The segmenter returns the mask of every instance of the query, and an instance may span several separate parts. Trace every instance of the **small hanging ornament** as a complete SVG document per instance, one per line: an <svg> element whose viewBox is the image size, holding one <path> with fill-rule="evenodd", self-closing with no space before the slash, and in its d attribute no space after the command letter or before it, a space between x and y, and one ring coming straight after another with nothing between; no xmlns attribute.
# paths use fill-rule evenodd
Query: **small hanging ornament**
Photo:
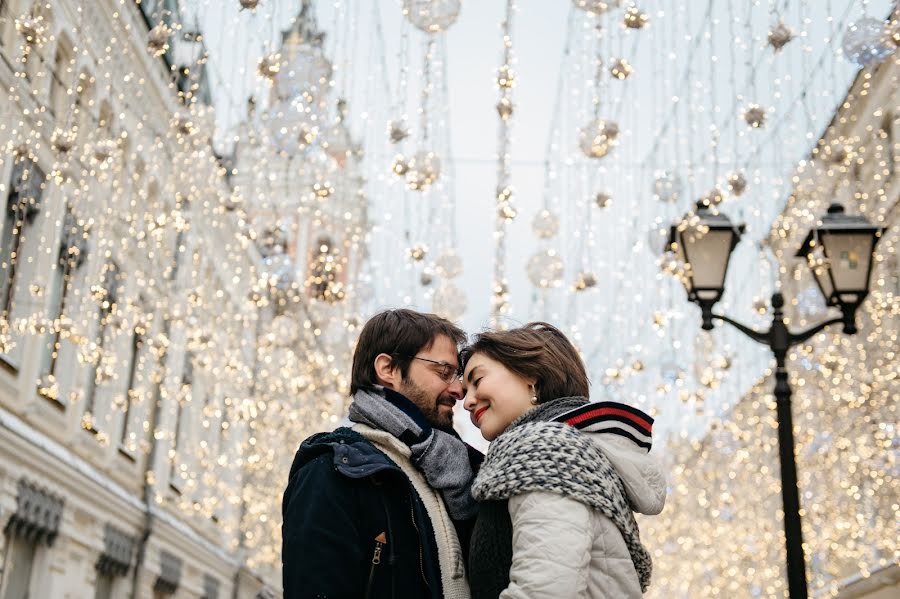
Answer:
<svg viewBox="0 0 900 599"><path fill-rule="evenodd" d="M496 106L497 112L501 119L505 121L509 119L512 115L514 111L514 107L511 101L507 98L502 98Z"/></svg>
<svg viewBox="0 0 900 599"><path fill-rule="evenodd" d="M32 13L27 13L15 19L15 25L16 29L23 37L27 48L28 47L40 48L46 41L46 37L47 23L42 15L36 15Z"/></svg>
<svg viewBox="0 0 900 599"><path fill-rule="evenodd" d="M164 22L161 21L148 32L147 41L147 48L149 53L155 57L160 57L168 51L169 47L169 40L173 33L172 29Z"/></svg>
<svg viewBox="0 0 900 599"><path fill-rule="evenodd" d="M64 129L56 128L53 133L51 138L51 142L55 150L61 154L66 154L73 148L77 142L77 134L75 130L69 129L68 130Z"/></svg>
<svg viewBox="0 0 900 599"><path fill-rule="evenodd" d="M255 11L259 4L259 0L239 0L239 5L240 3L241 10L248 10Z"/></svg>
<svg viewBox="0 0 900 599"><path fill-rule="evenodd" d="M893 53L896 47L893 41L893 34L882 20L871 17L864 17L858 21L850 24L842 42L842 50L847 59L861 67L880 63Z"/></svg>
<svg viewBox="0 0 900 599"><path fill-rule="evenodd" d="M700 198L702 204L709 207L716 207L724 201L724 196L721 189L716 185L712 190Z"/></svg>
<svg viewBox="0 0 900 599"><path fill-rule="evenodd" d="M583 272L579 273L575 282L574 287L576 291L583 291L597 285L597 277L592 273L584 270Z"/></svg>
<svg viewBox="0 0 900 599"><path fill-rule="evenodd" d="M173 128L179 135L187 137L193 134L196 129L194 122L189 112L185 110L181 110L173 118L171 123Z"/></svg>
<svg viewBox="0 0 900 599"><path fill-rule="evenodd" d="M633 73L633 69L626 59L620 58L613 61L610 67L610 74L617 79L621 80L625 80Z"/></svg>
<svg viewBox="0 0 900 599"><path fill-rule="evenodd" d="M396 175L401 177L405 176L409 169L409 165L408 162L403 155L398 154L394 159L391 166L391 171Z"/></svg>
<svg viewBox="0 0 900 599"><path fill-rule="evenodd" d="M407 138L410 134L408 125L404 119L395 119L388 122L388 136L391 144L398 144Z"/></svg>
<svg viewBox="0 0 900 599"><path fill-rule="evenodd" d="M432 152L422 150L415 154L407 163L407 170L405 174L407 186L410 190L423 191L429 187L440 177L441 167L440 159Z"/></svg>
<svg viewBox="0 0 900 599"><path fill-rule="evenodd" d="M422 244L417 244L408 249L409 256L413 261L419 262L423 261L426 257L428 252L427 247Z"/></svg>
<svg viewBox="0 0 900 599"><path fill-rule="evenodd" d="M334 187L328 180L319 180L313 183L312 187L313 195L320 200L324 200L330 197L335 191Z"/></svg>
<svg viewBox="0 0 900 599"><path fill-rule="evenodd" d="M595 119L580 130L580 148L585 155L590 158L601 158L607 155L611 149L615 146L619 130L618 125L614 122L601 119Z"/></svg>
<svg viewBox="0 0 900 599"><path fill-rule="evenodd" d="M537 213L532 223L532 229L536 236L541 239L550 239L557 235L559 228L559 218L548 210L544 209Z"/></svg>
<svg viewBox="0 0 900 599"><path fill-rule="evenodd" d="M758 104L750 104L745 110L742 117L749 126L755 129L763 128L765 126L766 118L766 110Z"/></svg>
<svg viewBox="0 0 900 599"><path fill-rule="evenodd" d="M509 65L503 65L498 70L496 81L499 87L504 88L512 88L515 83L515 73Z"/></svg>
<svg viewBox="0 0 900 599"><path fill-rule="evenodd" d="M434 278L432 273L429 269L424 269L420 275L420 282L421 286L426 287L430 286L433 282Z"/></svg>
<svg viewBox="0 0 900 599"><path fill-rule="evenodd" d="M578 8L584 11L599 15L603 14L621 5L621 0L573 0L573 5Z"/></svg>
<svg viewBox="0 0 900 599"><path fill-rule="evenodd" d="M512 221L518 216L518 211L508 202L503 202L498 207L498 216L503 219L507 221Z"/></svg>
<svg viewBox="0 0 900 599"><path fill-rule="evenodd" d="M777 52L794 39L796 35L793 30L786 26L782 18L769 32L767 38L770 46Z"/></svg>
<svg viewBox="0 0 900 599"><path fill-rule="evenodd" d="M733 172L728 176L727 181L728 189L730 190L731 194L737 197L741 196L747 188L747 181L742 172Z"/></svg>
<svg viewBox="0 0 900 599"><path fill-rule="evenodd" d="M642 29L649 21L649 16L641 11L636 5L633 4L627 8L625 12L624 23L627 28L634 29Z"/></svg>
<svg viewBox="0 0 900 599"><path fill-rule="evenodd" d="M259 74L263 77L270 80L274 80L281 68L282 57L280 53L271 53L262 57L259 62L257 68Z"/></svg>
<svg viewBox="0 0 900 599"><path fill-rule="evenodd" d="M611 205L612 199L610 194L605 192L598 192L595 197L595 204L601 209L607 208Z"/></svg>

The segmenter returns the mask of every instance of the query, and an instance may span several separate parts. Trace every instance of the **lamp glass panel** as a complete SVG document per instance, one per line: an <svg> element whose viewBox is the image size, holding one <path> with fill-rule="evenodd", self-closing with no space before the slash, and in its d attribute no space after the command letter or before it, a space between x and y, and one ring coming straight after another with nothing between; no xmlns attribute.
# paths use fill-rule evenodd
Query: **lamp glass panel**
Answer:
<svg viewBox="0 0 900 599"><path fill-rule="evenodd" d="M722 289L724 285L724 280L731 251L731 246L734 233L730 230L711 230L701 237L692 241L683 236L686 256L691 265L693 284L694 289Z"/></svg>
<svg viewBox="0 0 900 599"><path fill-rule="evenodd" d="M839 292L866 289L868 281L869 268L874 238L870 232L858 233L830 234L825 232L821 236L821 241L829 258L831 273L835 286Z"/></svg>
<svg viewBox="0 0 900 599"><path fill-rule="evenodd" d="M830 301L834 292L834 286L832 285L831 278L828 267L824 265L816 268L812 268L812 272L825 299L826 303L830 303Z"/></svg>

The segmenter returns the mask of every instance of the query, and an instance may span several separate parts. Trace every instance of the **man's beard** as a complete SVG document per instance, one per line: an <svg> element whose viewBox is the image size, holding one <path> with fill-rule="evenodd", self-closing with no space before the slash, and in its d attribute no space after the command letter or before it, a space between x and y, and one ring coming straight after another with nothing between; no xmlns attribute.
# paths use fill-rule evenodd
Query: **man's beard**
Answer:
<svg viewBox="0 0 900 599"><path fill-rule="evenodd" d="M443 400L452 399L448 396L441 395L437 398L430 398L423 390L410 380L406 379L401 384L399 390L404 396L417 406L430 424L435 428L448 432L453 431L453 412L451 411L447 417L441 415L440 406Z"/></svg>

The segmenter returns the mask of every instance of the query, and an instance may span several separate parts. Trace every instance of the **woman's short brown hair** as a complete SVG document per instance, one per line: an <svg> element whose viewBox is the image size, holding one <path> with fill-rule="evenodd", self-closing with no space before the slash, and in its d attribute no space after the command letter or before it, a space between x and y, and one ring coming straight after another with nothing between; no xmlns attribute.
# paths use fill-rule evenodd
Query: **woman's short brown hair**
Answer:
<svg viewBox="0 0 900 599"><path fill-rule="evenodd" d="M581 396L587 398L589 394L589 383L583 361L575 347L559 329L545 322L531 322L521 327L505 331L488 331L476 335L474 342L461 351L463 367L474 353L482 353L502 364L511 371L524 378L537 380L535 386L539 403L563 397Z"/></svg>
<svg viewBox="0 0 900 599"><path fill-rule="evenodd" d="M421 350L430 348L438 337L443 335L449 338L458 346L466 341L466 334L450 321L433 314L423 313L408 309L393 309L378 313L368 320L361 331L353 357L350 392L351 396L359 389L371 388L378 384L374 363L377 356L382 353L388 354L392 360L392 365L399 367L402 376L406 378L412 358Z"/></svg>

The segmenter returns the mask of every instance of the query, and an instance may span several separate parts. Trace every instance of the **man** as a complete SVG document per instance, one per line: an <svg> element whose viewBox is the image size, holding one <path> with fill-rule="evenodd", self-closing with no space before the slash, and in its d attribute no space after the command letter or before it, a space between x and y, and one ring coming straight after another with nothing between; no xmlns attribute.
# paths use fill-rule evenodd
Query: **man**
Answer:
<svg viewBox="0 0 900 599"><path fill-rule="evenodd" d="M285 599L324 597L356 599L373 597L466 599L470 596L465 574L463 548L467 546L476 509L470 489L480 454L463 443L452 429L453 407L463 394L459 376L458 345L465 341L465 333L444 318L399 308L377 314L363 327L353 358L349 417L354 426L314 435L302 443L294 459L283 501L283 578Z"/></svg>

